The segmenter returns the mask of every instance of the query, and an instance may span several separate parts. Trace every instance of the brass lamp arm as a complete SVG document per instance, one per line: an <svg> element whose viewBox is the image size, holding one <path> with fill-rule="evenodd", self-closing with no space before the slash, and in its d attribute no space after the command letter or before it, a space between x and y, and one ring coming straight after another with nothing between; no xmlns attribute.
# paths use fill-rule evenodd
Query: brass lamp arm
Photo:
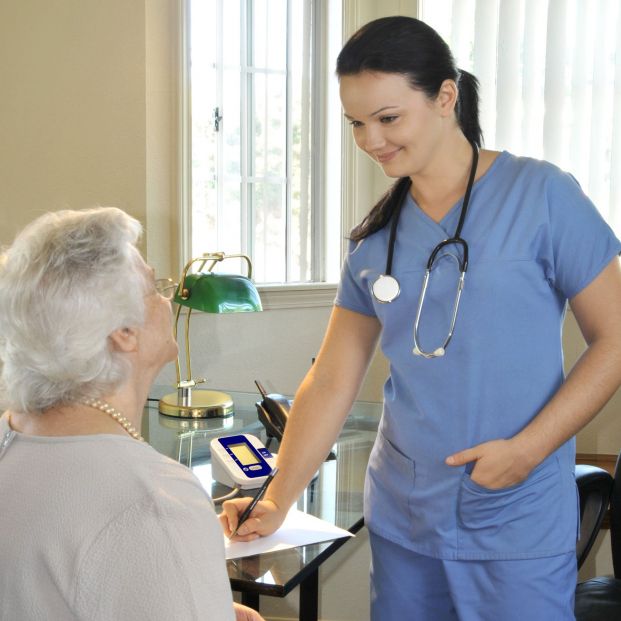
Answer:
<svg viewBox="0 0 621 621"><path fill-rule="evenodd" d="M259 294L251 280L252 266L249 256L242 254L227 255L223 252L206 253L187 262L182 272L179 284L173 299L177 304L174 325L174 337L177 341L178 326L182 307L187 307L185 322L185 362L186 376L182 379L180 357L176 359L177 392L165 396L160 400L159 409L161 413L169 416L195 418L226 417L233 415L233 403L230 395L216 391L196 389L198 385L205 382L205 378L194 378L191 369L190 336L190 318L194 310L212 313L256 312L262 310ZM245 260L247 265L247 277L237 274L213 273L216 264L231 257ZM191 270L194 263L199 263L198 270Z"/></svg>

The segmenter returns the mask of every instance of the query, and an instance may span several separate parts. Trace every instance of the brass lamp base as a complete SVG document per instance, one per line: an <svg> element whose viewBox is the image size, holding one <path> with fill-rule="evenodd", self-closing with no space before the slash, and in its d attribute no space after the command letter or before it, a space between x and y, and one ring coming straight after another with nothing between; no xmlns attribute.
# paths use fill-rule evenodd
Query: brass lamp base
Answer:
<svg viewBox="0 0 621 621"><path fill-rule="evenodd" d="M187 398L181 398L178 392L172 393L165 396L159 401L159 412L168 416L187 418L224 418L232 416L234 412L233 402L231 396L223 392L207 390L192 390Z"/></svg>

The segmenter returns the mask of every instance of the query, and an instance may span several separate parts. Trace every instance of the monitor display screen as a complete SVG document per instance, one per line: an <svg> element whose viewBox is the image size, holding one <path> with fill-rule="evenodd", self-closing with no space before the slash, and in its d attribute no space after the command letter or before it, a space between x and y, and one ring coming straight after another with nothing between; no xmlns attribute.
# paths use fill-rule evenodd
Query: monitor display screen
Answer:
<svg viewBox="0 0 621 621"><path fill-rule="evenodd" d="M242 466L250 465L259 463L259 460L246 443L238 443L234 444L230 444L228 447L235 457L238 459Z"/></svg>

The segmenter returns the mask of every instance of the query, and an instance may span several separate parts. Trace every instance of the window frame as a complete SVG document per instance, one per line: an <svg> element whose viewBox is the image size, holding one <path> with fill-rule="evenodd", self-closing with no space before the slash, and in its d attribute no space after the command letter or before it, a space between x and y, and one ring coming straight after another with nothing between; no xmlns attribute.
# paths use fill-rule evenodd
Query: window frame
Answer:
<svg viewBox="0 0 621 621"><path fill-rule="evenodd" d="M257 284L265 309L323 307L332 306L338 282L326 282L326 217L324 205L328 205L326 183L325 179L327 167L325 131L327 115L327 95L328 81L332 72L327 54L326 33L328 16L327 3L312 1L312 19L318 26L320 35L314 37L312 52L314 59L312 66L313 81L316 91L314 98L319 104L311 106L312 146L309 164L311 168L311 234L313 245L310 260L315 281L297 283ZM178 69L179 83L177 107L178 153L178 218L179 224L178 265L182 267L191 255L192 239L191 159L192 154L191 135L190 35L190 0L179 0L179 21L180 27ZM341 261L346 247L345 236L353 224L353 218L344 218L344 196L342 192L338 206L342 233L339 254ZM341 136L342 160L346 159L343 137L344 125L341 116L339 119ZM341 180L346 167L341 160ZM341 2L343 10L346 2ZM334 209L334 200L330 208Z"/></svg>

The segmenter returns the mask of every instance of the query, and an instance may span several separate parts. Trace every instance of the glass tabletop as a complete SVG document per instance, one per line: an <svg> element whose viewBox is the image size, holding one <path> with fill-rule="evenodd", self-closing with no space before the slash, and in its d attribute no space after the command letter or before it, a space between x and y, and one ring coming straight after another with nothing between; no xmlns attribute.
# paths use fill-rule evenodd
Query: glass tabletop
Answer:
<svg viewBox="0 0 621 621"><path fill-rule="evenodd" d="M325 461L297 503L297 508L355 533L362 525L363 486L367 462L376 434L382 405L374 403L356 402L333 449L336 458ZM267 444L268 440L263 426L258 419L255 403L260 397L251 393L229 392L233 399L235 412L232 417L221 419L183 419L166 416L158 413L158 399L168 390L157 387L152 390L142 424L142 435L157 450L190 467L213 498L226 495L231 489L212 480L210 442L213 438L241 433L251 433ZM233 589L271 595L284 596L346 541L340 540L310 545L227 561L227 568ZM269 450L278 453L278 442L272 439ZM248 489L244 494L250 495L254 492Z"/></svg>

